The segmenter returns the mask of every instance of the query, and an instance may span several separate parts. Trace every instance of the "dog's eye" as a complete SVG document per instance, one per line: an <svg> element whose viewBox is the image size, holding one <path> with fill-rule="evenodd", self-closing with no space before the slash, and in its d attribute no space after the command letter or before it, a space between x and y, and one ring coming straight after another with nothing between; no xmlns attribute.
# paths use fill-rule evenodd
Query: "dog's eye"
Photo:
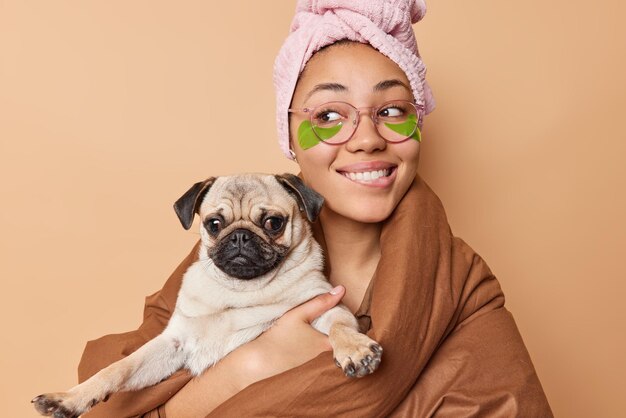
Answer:
<svg viewBox="0 0 626 418"><path fill-rule="evenodd" d="M264 228L269 232L275 233L280 231L283 227L284 221L282 218L274 216L269 216L271 217L266 218L264 222Z"/></svg>
<svg viewBox="0 0 626 418"><path fill-rule="evenodd" d="M211 234L216 235L221 229L223 225L222 220L219 218L211 218L206 221L205 224L207 228Z"/></svg>

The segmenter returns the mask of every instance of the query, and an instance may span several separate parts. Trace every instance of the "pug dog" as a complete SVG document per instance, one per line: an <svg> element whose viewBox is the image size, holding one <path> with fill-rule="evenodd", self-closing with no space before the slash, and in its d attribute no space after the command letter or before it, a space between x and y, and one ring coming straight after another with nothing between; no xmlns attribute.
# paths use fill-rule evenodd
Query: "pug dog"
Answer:
<svg viewBox="0 0 626 418"><path fill-rule="evenodd" d="M244 174L240 175L213 177L194 184L173 206L184 228L188 230L192 225L195 214L201 218L199 259L185 271L173 314L163 332L126 357L101 370L89 379L65 392L49 393L37 396L32 402L39 413L60 418L78 417L114 392L136 390L158 383L179 369L186 367L195 377L236 348L256 338L287 311L316 296L330 291L332 287L323 274L323 257L320 245L313 239L309 222L314 222L322 208L323 198L294 175ZM361 377L372 373L380 364L382 352L380 345L359 331L356 319L344 305L339 304L313 321L312 327L329 336L336 364L349 377Z"/></svg>

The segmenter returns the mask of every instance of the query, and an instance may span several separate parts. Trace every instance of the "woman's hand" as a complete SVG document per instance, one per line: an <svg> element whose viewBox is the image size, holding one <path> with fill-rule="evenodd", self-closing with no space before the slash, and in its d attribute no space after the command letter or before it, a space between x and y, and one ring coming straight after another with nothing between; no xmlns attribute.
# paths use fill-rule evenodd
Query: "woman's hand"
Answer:
<svg viewBox="0 0 626 418"><path fill-rule="evenodd" d="M279 318L273 326L254 340L240 347L226 357L233 357L227 361L237 362L236 373L233 377L236 385L240 390L255 382L272 376L298 366L312 359L322 352L332 350L328 337L311 326L311 322L328 310L337 305L344 295L345 289L341 285L329 293L320 295L289 311Z"/></svg>
<svg viewBox="0 0 626 418"><path fill-rule="evenodd" d="M339 303L344 295L346 289L339 285L329 293L320 295L289 311L279 318L273 326L254 340L234 350L214 366L208 369L200 376L190 382L165 404L166 416L185 417L204 416L230 397L251 384L298 366L312 359L322 352L332 350L327 336L314 329L310 324L319 316Z"/></svg>

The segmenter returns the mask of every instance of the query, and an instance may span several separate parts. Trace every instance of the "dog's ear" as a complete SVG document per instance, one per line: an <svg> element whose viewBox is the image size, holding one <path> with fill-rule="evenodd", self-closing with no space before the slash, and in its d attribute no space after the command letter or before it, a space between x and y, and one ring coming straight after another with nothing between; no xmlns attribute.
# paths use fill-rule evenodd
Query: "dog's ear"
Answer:
<svg viewBox="0 0 626 418"><path fill-rule="evenodd" d="M295 198L298 203L300 211L304 211L308 220L313 223L317 218L321 210L324 200L323 196L304 184L298 176L288 173L280 175L275 175L276 180Z"/></svg>
<svg viewBox="0 0 626 418"><path fill-rule="evenodd" d="M192 226L194 215L198 213L199 207L204 197L217 178L215 177L211 177L203 181L196 183L174 203L174 209L183 227L187 230Z"/></svg>

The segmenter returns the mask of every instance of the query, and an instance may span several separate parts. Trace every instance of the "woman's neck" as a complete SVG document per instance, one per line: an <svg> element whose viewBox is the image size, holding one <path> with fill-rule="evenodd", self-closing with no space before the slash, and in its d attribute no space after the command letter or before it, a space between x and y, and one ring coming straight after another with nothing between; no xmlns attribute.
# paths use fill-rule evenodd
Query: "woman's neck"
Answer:
<svg viewBox="0 0 626 418"><path fill-rule="evenodd" d="M360 305L368 285L380 258L380 236L382 223L363 223L346 218L332 211L325 208L320 215L320 219L327 251L326 260L330 268L330 282L335 286L340 284L346 287L346 295L342 301L354 312Z"/></svg>

